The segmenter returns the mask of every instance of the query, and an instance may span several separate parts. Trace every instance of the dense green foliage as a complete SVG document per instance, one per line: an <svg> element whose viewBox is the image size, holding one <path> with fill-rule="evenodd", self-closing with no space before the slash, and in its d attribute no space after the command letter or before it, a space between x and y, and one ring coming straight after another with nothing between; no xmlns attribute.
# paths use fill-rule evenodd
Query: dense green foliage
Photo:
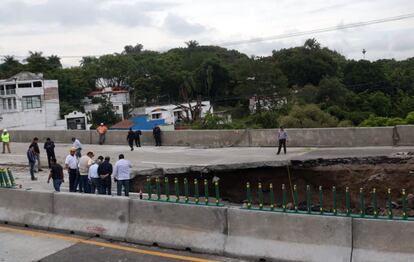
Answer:
<svg viewBox="0 0 414 262"><path fill-rule="evenodd" d="M127 45L121 53L110 54L99 57L83 57L80 66L63 69L58 56L45 57L41 52L30 52L28 57L22 64L12 56L5 56L0 66L0 78L7 78L20 71L43 72L46 78L58 79L62 115L80 107L82 98L96 87L96 81L103 78L107 80L106 85L117 86L129 86L131 91L131 107L164 103L184 103L200 99L212 101L215 111L225 111L232 115L232 123L213 114L204 119L192 124L194 128L272 128L281 125L288 127L376 126L414 123L414 97L414 58L398 61L391 59L371 62L366 60L348 60L337 52L321 46L315 39L308 39L303 46L273 51L271 56L263 57L249 57L237 51L215 46L201 46L195 41L186 42L187 48L176 48L163 52L144 50L142 45ZM256 110L252 115L249 111L249 98L256 96Z"/></svg>

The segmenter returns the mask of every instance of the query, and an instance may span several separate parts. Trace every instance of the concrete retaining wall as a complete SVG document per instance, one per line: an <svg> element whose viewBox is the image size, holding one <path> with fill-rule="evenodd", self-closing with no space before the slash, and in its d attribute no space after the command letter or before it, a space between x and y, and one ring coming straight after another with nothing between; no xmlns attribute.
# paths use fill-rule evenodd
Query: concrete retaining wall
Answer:
<svg viewBox="0 0 414 262"><path fill-rule="evenodd" d="M54 213L53 218L50 223L50 228L67 231L72 231L79 234L90 235L92 236L99 235L106 238L124 240L128 228L129 212L129 198L123 197L114 197L102 195L64 193L54 193L54 198L53 209Z"/></svg>
<svg viewBox="0 0 414 262"><path fill-rule="evenodd" d="M194 251L219 254L223 253L226 235L226 208L210 207L146 201L138 200L130 200L130 223L127 234L127 241L138 243L151 244L156 243L161 246L165 247L182 249L189 248Z"/></svg>
<svg viewBox="0 0 414 262"><path fill-rule="evenodd" d="M373 146L414 145L414 126L398 126L396 127L351 128L320 128L288 129L289 137L289 146L298 147L356 147ZM240 146L244 147L251 146L257 147L276 146L277 142L277 129L247 129L245 130L192 130L164 131L162 135L163 144L170 146L195 146L218 147ZM59 143L71 143L71 138L76 137L80 139L81 143L90 144L98 144L98 135L96 131L82 131L70 130L66 131L40 130L31 131L21 130L11 130L11 137L12 141L29 143L36 135L42 142L48 137ZM107 133L106 140L106 144L122 145L127 143L126 139L127 131L112 130ZM146 130L141 137L142 145L154 145L152 133Z"/></svg>
<svg viewBox="0 0 414 262"><path fill-rule="evenodd" d="M409 221L391 221L381 220L353 219L353 248L352 262L368 261L387 262L391 261L396 262L400 261L403 262L414 261L414 223Z"/></svg>
<svg viewBox="0 0 414 262"><path fill-rule="evenodd" d="M409 221L394 221L323 216L265 212L224 207L208 207L200 205L189 205L132 199L124 197L92 195L69 193L54 193L7 189L0 189L0 221L14 224L34 226L54 230L71 231L92 236L99 235L105 238L131 241L136 243L151 244L156 243L160 246L197 251L208 253L223 254L244 258L291 261L352 261L367 261L414 261L414 223Z"/></svg>
<svg viewBox="0 0 414 262"><path fill-rule="evenodd" d="M352 218L300 215L294 215L283 213L259 212L253 212L249 210L233 209L228 209L228 237L225 249L225 253L233 256L238 256L254 258L275 259L281 259L295 261L350 261L351 257L352 243Z"/></svg>
<svg viewBox="0 0 414 262"><path fill-rule="evenodd" d="M14 190L0 189L0 221L20 225L29 225L41 228L48 228L53 214L53 193L49 192L39 192L20 190Z"/></svg>

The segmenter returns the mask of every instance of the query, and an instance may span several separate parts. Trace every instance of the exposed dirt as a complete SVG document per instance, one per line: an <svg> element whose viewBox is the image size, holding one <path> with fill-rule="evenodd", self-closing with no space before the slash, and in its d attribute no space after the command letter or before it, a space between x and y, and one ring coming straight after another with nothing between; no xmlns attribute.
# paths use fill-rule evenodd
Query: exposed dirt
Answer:
<svg viewBox="0 0 414 262"><path fill-rule="evenodd" d="M290 172L291 184L297 186L300 209L304 209L306 205L306 185L311 186L313 209L319 210L319 186L323 187L323 208L328 211L332 208L333 193L331 187L336 186L337 198L337 207L340 212L345 210L345 188L349 187L351 199L351 206L354 212L359 212L360 195L359 190L363 187L365 204L367 215L372 211L372 189L376 188L378 207L380 207L380 213L385 214L386 201L388 187L391 191L392 199L396 214L401 213L401 189L406 189L409 209L414 209L414 159L405 157L399 159L394 158L356 159L317 160L304 162L296 161L293 166L285 167L236 170L205 174L197 173L190 173L178 176L180 183L180 191L183 195L183 179L187 178L190 182L190 195L194 192L193 180L203 181L207 179L210 184L214 177L220 178L220 193L223 200L235 203L246 203L246 182L250 183L252 188L253 202L258 203L258 195L257 191L258 183L262 183L265 203L269 203L269 183L273 184L277 206L282 203L282 183L286 186L287 202L293 202L289 178ZM133 191L146 191L146 177L135 177L132 187ZM170 183L170 193L175 194L173 182L175 176L168 176ZM203 185L200 181L200 195L204 194ZM414 210L410 210L409 215L414 217ZM214 188L210 185L209 192L214 192ZM155 183L153 178L153 192L155 192ZM164 193L164 183L161 183L162 191Z"/></svg>

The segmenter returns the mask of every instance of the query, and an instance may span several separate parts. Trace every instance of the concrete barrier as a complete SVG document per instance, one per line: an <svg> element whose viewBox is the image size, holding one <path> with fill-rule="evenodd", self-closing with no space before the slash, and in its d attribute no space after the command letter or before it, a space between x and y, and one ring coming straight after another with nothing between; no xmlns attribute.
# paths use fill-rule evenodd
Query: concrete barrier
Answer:
<svg viewBox="0 0 414 262"><path fill-rule="evenodd" d="M195 251L219 254L223 253L226 235L226 214L227 208L211 207L170 203L154 202L130 199L130 223L127 234L127 241L138 243L149 244L157 243L159 246L182 249L189 248Z"/></svg>
<svg viewBox="0 0 414 262"><path fill-rule="evenodd" d="M8 189L0 189L0 221L18 225L28 225L47 229L52 218L53 208L53 193L47 192L32 191Z"/></svg>
<svg viewBox="0 0 414 262"><path fill-rule="evenodd" d="M414 126L397 126L396 128L392 127L383 127L361 128L352 127L348 128L318 128L288 129L289 137L289 146L298 147L352 147L375 146L414 145ZM243 130L192 130L164 131L162 134L163 145L172 146L195 146L218 147L240 146L243 147L252 146L257 147L272 146L276 146L277 142L277 129L247 129ZM29 143L35 135L43 142L48 136L58 143L70 143L72 137L76 137L80 139L81 143L88 144L98 144L98 135L95 130L86 131L70 130L66 131L40 130L31 131L23 130L11 130L11 138L12 142L22 142ZM106 135L106 144L121 145L127 145L126 139L127 131L111 130ZM145 131L141 137L141 141L142 145L154 145L154 142L151 131ZM395 132L399 133L396 141Z"/></svg>
<svg viewBox="0 0 414 262"><path fill-rule="evenodd" d="M367 219L353 219L353 249L352 260L353 262L368 261L386 262L391 261L395 262L402 261L406 262L410 261L414 261L414 226L413 222L407 221L394 221Z"/></svg>
<svg viewBox="0 0 414 262"><path fill-rule="evenodd" d="M129 198L125 197L118 197L99 195L64 193L54 193L54 202L53 206L54 214L53 218L50 223L50 228L58 230L71 231L80 234L93 236L97 235L111 239L124 240L128 226L129 210Z"/></svg>
<svg viewBox="0 0 414 262"><path fill-rule="evenodd" d="M352 218L301 215L281 213L259 212L230 208L228 210L228 236L225 248L225 253L232 256L238 256L256 259L260 258L267 259L301 261L350 261L351 257L352 243Z"/></svg>

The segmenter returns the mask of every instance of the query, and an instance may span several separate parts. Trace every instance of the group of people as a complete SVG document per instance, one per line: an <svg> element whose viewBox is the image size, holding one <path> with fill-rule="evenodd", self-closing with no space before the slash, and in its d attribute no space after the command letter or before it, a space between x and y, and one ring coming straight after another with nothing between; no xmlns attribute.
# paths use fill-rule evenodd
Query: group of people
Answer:
<svg viewBox="0 0 414 262"><path fill-rule="evenodd" d="M65 181L63 172L67 169L69 182L69 192L76 192L87 193L96 194L94 193L111 195L112 183L112 177L117 186L117 195L122 195L122 188L125 192L125 196L129 196L129 182L132 165L130 161L126 160L123 154L119 154L119 159L113 167L110 161L110 157L99 156L94 160L95 155L91 150L87 154L82 156L82 145L78 139L74 137L72 139L72 146L69 153L66 157L63 168L56 160L55 147L54 142L48 137L43 145L47 155L48 165L50 170L47 182L48 184L52 180L55 191L59 192L61 185ZM35 173L41 171L40 159L39 138L34 137L27 151L27 156L29 163L31 179L36 180Z"/></svg>
<svg viewBox="0 0 414 262"><path fill-rule="evenodd" d="M65 168L68 172L69 176L69 192L76 192L87 193L96 194L94 193L111 195L112 181L112 176L115 183L117 183L117 195L122 195L122 190L124 188L125 196L129 196L129 182L132 165L130 161L125 159L124 155L120 154L114 168L110 162L110 157L99 156L94 160L95 155L91 150L85 155L79 158L76 154L76 148L72 147L65 160ZM59 187L54 190L60 191L60 185L63 181L61 170L63 169L60 166L55 174L52 167L49 177L53 179L55 187L56 180Z"/></svg>
<svg viewBox="0 0 414 262"><path fill-rule="evenodd" d="M135 150L134 149L134 144L135 146L136 147L141 147L141 137L142 133L141 130L135 130L135 131L131 128L129 128L129 131L126 138L127 141L131 151ZM105 123L100 123L100 124L96 130L99 136L99 144L102 145L105 143L106 133L108 129L104 124ZM157 125L155 125L152 131L153 131L153 135L155 143L155 146L161 146L161 128Z"/></svg>

